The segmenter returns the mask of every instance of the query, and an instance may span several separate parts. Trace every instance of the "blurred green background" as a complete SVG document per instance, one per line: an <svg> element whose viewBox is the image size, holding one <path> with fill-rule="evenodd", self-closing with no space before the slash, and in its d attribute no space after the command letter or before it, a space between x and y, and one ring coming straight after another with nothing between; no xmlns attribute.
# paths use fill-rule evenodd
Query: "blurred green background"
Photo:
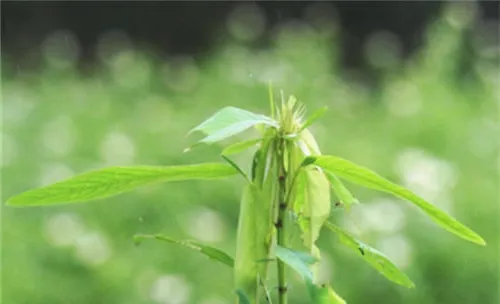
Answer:
<svg viewBox="0 0 500 304"><path fill-rule="evenodd" d="M322 271L348 303L494 304L499 302L499 120L498 50L489 48L496 35L474 27L474 17L464 5L446 5L439 16L428 25L423 43L407 61L399 56L397 40L386 33L372 38L364 51L378 85L367 84L360 75L341 69L338 31L311 24L279 25L270 48L256 49L250 46L257 29L235 18L228 24L232 39L220 44L207 60L199 62L185 55L166 60L120 44L120 37L107 37L101 48L102 65L84 76L76 70L72 45L56 34L46 40L43 67L35 72L16 73L6 62L2 82L2 203L11 195L95 168L111 165L169 165L221 160L218 155L223 145L204 146L185 153L181 152L197 138L184 136L191 128L223 106L231 105L262 113L268 113L267 81L273 81L275 89L296 95L312 111L326 105L330 110L312 128L324 153L335 154L371 168L390 179L403 184L458 218L486 239L488 247L474 246L440 229L410 204L377 192L350 186L362 203L349 213L335 212L334 220L390 257L418 286L412 291L392 284L338 242L337 237L324 230L319 242L323 252ZM2 205L2 303L15 304L162 303L233 304L231 269L188 250L152 240L135 247L132 238L135 233L164 233L176 238L196 239L234 253L238 206L243 180L237 177L219 181L174 183L145 188L102 201L45 208L9 208ZM291 285L291 303L308 303L299 279L293 278ZM246 168L250 167L250 150L235 159ZM466 69L463 65L463 45L468 45ZM254 135L250 131L227 142Z"/></svg>

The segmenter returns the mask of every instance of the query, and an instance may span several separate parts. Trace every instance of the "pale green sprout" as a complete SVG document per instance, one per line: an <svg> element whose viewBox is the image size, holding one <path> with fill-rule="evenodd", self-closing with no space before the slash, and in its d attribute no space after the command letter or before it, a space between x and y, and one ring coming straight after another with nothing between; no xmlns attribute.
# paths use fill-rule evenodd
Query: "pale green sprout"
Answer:
<svg viewBox="0 0 500 304"><path fill-rule="evenodd" d="M307 128L327 111L323 107L305 119L305 107L292 95L286 101L283 94L279 106L274 103L274 94L269 86L271 117L232 107L225 107L189 132L202 132L206 136L191 147L220 142L248 129L255 128L261 137L232 144L222 150L221 156L227 163L206 163L193 165L157 167L146 166L114 167L91 171L51 185L24 192L9 199L7 206L38 206L87 201L105 198L153 183L189 180L204 180L224 178L240 174L245 183L241 200L236 245L236 254L234 259L222 250L190 240L179 241L163 235L137 235L135 241L151 238L177 244L196 251L233 269L235 300L241 304L271 303L275 298L278 304L288 303L287 268L296 271L304 280L310 295L311 303L346 304L345 300L341 298L327 282L320 282L317 275L317 265L321 258L316 242L324 228L337 234L341 242L389 280L409 288L415 287L414 283L382 253L356 239L353 235L327 220L332 212L331 191L347 209L358 201L344 185L342 180L395 195L416 205L436 223L457 236L480 245L487 244L479 235L452 217L409 190L385 179L372 171L336 156L322 154L316 140ZM256 148L249 174L228 157L251 148ZM268 280L269 264L277 263L277 286Z"/></svg>

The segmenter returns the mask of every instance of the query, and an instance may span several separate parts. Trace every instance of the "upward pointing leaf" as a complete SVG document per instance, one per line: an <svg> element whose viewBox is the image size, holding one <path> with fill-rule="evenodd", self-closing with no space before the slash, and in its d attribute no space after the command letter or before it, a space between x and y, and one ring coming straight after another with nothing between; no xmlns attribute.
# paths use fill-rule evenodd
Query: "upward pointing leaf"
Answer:
<svg viewBox="0 0 500 304"><path fill-rule="evenodd" d="M329 109L325 106L317 110L310 115L303 124L300 130L302 131L303 130L307 128L318 119L325 114L325 112Z"/></svg>
<svg viewBox="0 0 500 304"><path fill-rule="evenodd" d="M382 253L358 240L350 234L339 227L327 221L325 225L328 229L338 234L340 241L345 245L352 249L355 253L359 255L369 264L377 270L388 279L396 283L409 288L412 288L416 285L401 271Z"/></svg>
<svg viewBox="0 0 500 304"><path fill-rule="evenodd" d="M199 143L205 143L209 144L222 140L239 133L251 127L262 124L277 127L277 123L272 119L263 115L253 113L245 110L233 107L225 107L199 125L192 129L188 134L190 134L196 131L200 131L206 134L206 137L199 141Z"/></svg>
<svg viewBox="0 0 500 304"><path fill-rule="evenodd" d="M464 225L459 222L454 218L415 194L409 190L403 187L393 183L385 179L369 169L363 167L336 156L317 156L314 162L314 164L343 178L357 184L370 188L386 192L407 200L413 203L425 212L432 220L440 225L445 229L455 234L460 237L477 244L482 245L486 244L484 240L476 233Z"/></svg>
<svg viewBox="0 0 500 304"><path fill-rule="evenodd" d="M219 249L211 246L201 244L197 242L188 240L183 240L179 241L163 235L162 234L148 235L139 234L139 235L134 236L134 241L137 243L145 239L155 239L168 242L174 244L176 244L198 251L211 259L218 261L232 268L234 267L234 259L226 253Z"/></svg>
<svg viewBox="0 0 500 304"><path fill-rule="evenodd" d="M187 180L193 180L223 178L237 174L237 170L227 164L211 163L192 165L160 167L147 166L125 167L111 167L87 172L54 184L25 192L11 198L7 202L8 205L17 206L25 206L48 205L67 203L80 202L104 198L122 193L146 185L158 182L165 182Z"/></svg>

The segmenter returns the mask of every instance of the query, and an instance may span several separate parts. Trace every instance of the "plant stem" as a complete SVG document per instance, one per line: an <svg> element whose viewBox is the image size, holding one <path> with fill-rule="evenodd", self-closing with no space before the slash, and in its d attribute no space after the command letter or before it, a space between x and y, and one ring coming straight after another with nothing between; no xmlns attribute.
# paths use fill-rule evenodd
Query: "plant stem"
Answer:
<svg viewBox="0 0 500 304"><path fill-rule="evenodd" d="M277 220L276 224L277 234L277 243L279 246L286 247L285 226L285 219L287 206L286 197L286 182L287 177L285 168L284 159L286 156L284 152L284 140L280 138L278 147L279 177L279 186L278 199L279 207ZM277 261L278 281L278 304L287 304L287 289L286 280L285 265L282 261L278 259Z"/></svg>

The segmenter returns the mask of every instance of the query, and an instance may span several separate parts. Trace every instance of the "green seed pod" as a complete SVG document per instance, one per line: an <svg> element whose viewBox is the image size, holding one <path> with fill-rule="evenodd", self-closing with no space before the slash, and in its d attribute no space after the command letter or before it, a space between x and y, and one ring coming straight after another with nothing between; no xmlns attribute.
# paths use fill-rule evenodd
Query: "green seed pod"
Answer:
<svg viewBox="0 0 500 304"><path fill-rule="evenodd" d="M248 298L251 303L258 303L262 294L260 284L266 281L271 241L272 241L273 229L274 207L276 205L278 173L277 161L275 155L275 145L272 136L266 136L262 143L261 148L255 153L252 171L252 184L248 184L245 188L241 202L237 236L237 245L235 261L235 284L236 290L241 290Z"/></svg>

